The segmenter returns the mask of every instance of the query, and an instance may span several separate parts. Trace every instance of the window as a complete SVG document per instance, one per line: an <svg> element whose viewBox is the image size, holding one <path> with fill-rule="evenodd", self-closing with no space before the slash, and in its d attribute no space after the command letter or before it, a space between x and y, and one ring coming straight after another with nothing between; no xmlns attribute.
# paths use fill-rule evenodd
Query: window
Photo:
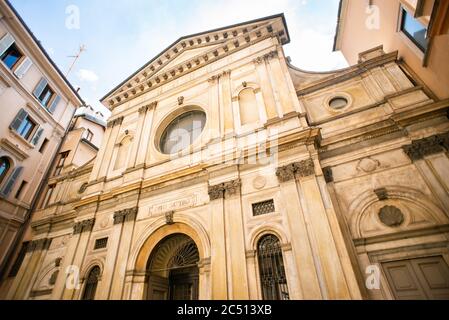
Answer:
<svg viewBox="0 0 449 320"><path fill-rule="evenodd" d="M49 204L53 193L56 186L57 185L49 185L47 191L44 196L42 203L41 208L46 208Z"/></svg>
<svg viewBox="0 0 449 320"><path fill-rule="evenodd" d="M339 110L344 108L348 105L348 101L346 98L342 97L336 97L334 98L333 98L329 101L329 105L332 109Z"/></svg>
<svg viewBox="0 0 449 320"><path fill-rule="evenodd" d="M100 239L97 239L95 242L94 250L102 249L107 247L108 239L109 238L104 238Z"/></svg>
<svg viewBox="0 0 449 320"><path fill-rule="evenodd" d="M24 242L21 248L13 265L11 268L8 276L10 277L14 277L17 275L20 268L22 264L28 249L29 243L30 242Z"/></svg>
<svg viewBox="0 0 449 320"><path fill-rule="evenodd" d="M424 53L427 49L428 45L428 41L426 38L427 28L424 26L416 19L411 15L402 7L402 16L401 31Z"/></svg>
<svg viewBox="0 0 449 320"><path fill-rule="evenodd" d="M94 266L96 267L93 267L88 276L86 280L86 284L85 287L81 300L94 300L101 270L98 266Z"/></svg>
<svg viewBox="0 0 449 320"><path fill-rule="evenodd" d="M10 129L14 131L26 140L30 142L34 145L37 145L45 129L39 127L37 124L29 115L24 109L21 109L11 124Z"/></svg>
<svg viewBox="0 0 449 320"><path fill-rule="evenodd" d="M8 197L11 192L12 191L24 168L22 167L16 167L13 171L4 185L3 185L1 190L0 191L0 195L1 195L6 198L7 197Z"/></svg>
<svg viewBox="0 0 449 320"><path fill-rule="evenodd" d="M0 58L7 67L12 70L19 79L23 77L25 73L29 70L33 63L28 57L25 57L16 44L14 38L10 34L6 34L0 41Z"/></svg>
<svg viewBox="0 0 449 320"><path fill-rule="evenodd" d="M205 126L206 120L206 114L201 111L192 111L183 114L170 123L162 135L160 143L160 149L163 154L173 154L181 151L187 148L199 138Z"/></svg>
<svg viewBox="0 0 449 320"><path fill-rule="evenodd" d="M55 91L49 86L48 81L44 78L42 78L35 89L33 93L36 98L38 99L42 106L44 106L50 113L54 113L54 110L55 112L57 106L61 100L60 96L56 95Z"/></svg>
<svg viewBox="0 0 449 320"><path fill-rule="evenodd" d="M267 214L275 212L274 200L269 200L267 201L266 201L258 203L252 205L253 213L254 216L258 216Z"/></svg>
<svg viewBox="0 0 449 320"><path fill-rule="evenodd" d="M8 173L9 170L11 166L10 161L5 157L1 157L0 160L0 185Z"/></svg>
<svg viewBox="0 0 449 320"><path fill-rule="evenodd" d="M289 300L289 294L283 259L282 248L279 239L273 235L266 235L259 241L257 251L262 292L264 300Z"/></svg>
<svg viewBox="0 0 449 320"><path fill-rule="evenodd" d="M56 176L60 175L64 167L66 159L68 158L70 151L66 151L68 152L64 152L59 155L59 159L56 167L54 175Z"/></svg>
<svg viewBox="0 0 449 320"><path fill-rule="evenodd" d="M91 132L88 128L87 130L86 136L86 140L87 140L91 142L92 142L93 136L92 130Z"/></svg>
<svg viewBox="0 0 449 320"><path fill-rule="evenodd" d="M15 43L14 43L10 45L10 47L1 55L1 59L5 64L8 68L12 70L23 56L19 49L18 48Z"/></svg>
<svg viewBox="0 0 449 320"><path fill-rule="evenodd" d="M20 126L17 131L23 138L27 140L29 139L31 134L34 130L36 127L36 123L33 121L28 117L26 117L22 122Z"/></svg>
<svg viewBox="0 0 449 320"><path fill-rule="evenodd" d="M39 150L39 151L42 155L44 153L49 141L47 138L45 138Z"/></svg>
<svg viewBox="0 0 449 320"><path fill-rule="evenodd" d="M27 181L22 181L22 184L21 182L20 186L17 191L15 197L16 199L20 199L22 193L28 183Z"/></svg>

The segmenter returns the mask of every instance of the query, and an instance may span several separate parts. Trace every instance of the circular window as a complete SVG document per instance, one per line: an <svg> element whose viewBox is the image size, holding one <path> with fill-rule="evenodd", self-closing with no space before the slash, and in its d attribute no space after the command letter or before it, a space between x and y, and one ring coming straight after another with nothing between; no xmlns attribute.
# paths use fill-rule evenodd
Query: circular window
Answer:
<svg viewBox="0 0 449 320"><path fill-rule="evenodd" d="M173 154L182 151L194 143L200 136L204 129L206 121L206 115L203 111L195 110L183 114L178 117L169 124L161 136L160 145L160 151L165 154Z"/></svg>
<svg viewBox="0 0 449 320"><path fill-rule="evenodd" d="M347 99L343 97L334 97L336 98L332 98L329 102L329 106L332 108L337 110L345 108L348 104L348 99Z"/></svg>

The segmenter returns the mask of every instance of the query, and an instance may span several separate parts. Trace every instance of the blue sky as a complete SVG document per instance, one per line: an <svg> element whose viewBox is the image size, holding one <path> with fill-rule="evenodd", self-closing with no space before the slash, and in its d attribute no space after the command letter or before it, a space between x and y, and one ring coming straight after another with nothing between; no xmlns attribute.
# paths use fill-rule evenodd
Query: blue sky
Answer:
<svg viewBox="0 0 449 320"><path fill-rule="evenodd" d="M98 100L149 60L181 36L204 31L283 12L286 18L291 37L291 43L285 46L286 54L291 57L293 65L306 70L317 71L330 70L346 66L346 62L340 53L332 53L339 0L163 0L9 0L19 13L59 67L65 74L73 60L67 57L75 54L82 43L87 47L68 78L75 87L81 87L80 93L85 100L94 107L104 110ZM70 15L65 11L75 5L79 10L79 28L66 28L66 22Z"/></svg>

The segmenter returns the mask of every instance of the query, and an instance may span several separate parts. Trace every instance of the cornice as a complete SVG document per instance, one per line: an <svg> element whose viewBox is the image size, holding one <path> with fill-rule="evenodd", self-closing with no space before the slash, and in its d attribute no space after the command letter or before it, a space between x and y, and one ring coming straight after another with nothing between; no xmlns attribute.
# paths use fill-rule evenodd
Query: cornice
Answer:
<svg viewBox="0 0 449 320"><path fill-rule="evenodd" d="M126 102L198 69L254 44L272 37L281 38L280 43L286 43L282 40L285 35L285 30L276 31L273 25L278 22L274 20L263 23L255 28L251 28L243 26L237 30L225 31L216 35L210 35L204 34L195 39L186 40L176 43L173 47L162 54L148 66L142 70L119 89L102 99L102 101L112 109ZM218 44L213 48L161 72L174 59L179 56L184 52L192 48L196 48L203 43Z"/></svg>

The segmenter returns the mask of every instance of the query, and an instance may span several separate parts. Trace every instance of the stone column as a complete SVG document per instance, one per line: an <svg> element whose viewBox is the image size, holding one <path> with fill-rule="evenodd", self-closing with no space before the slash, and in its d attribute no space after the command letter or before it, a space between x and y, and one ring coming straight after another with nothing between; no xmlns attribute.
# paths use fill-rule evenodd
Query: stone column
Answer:
<svg viewBox="0 0 449 320"><path fill-rule="evenodd" d="M71 265L79 268L80 272L82 272L82 267L84 259L86 254L87 248L95 222L95 219L89 219L76 223L74 227L74 235L79 234L79 238L73 258ZM75 288L76 289L63 288L62 299L65 300L72 300L76 295L76 291L79 291ZM79 288L82 293L83 288ZM80 278L84 275L80 274Z"/></svg>
<svg viewBox="0 0 449 320"><path fill-rule="evenodd" d="M27 299L29 293L32 288L31 286L33 281L32 280L36 275L42 263L42 256L44 256L48 249L51 243L52 239L41 239L32 241L28 246L26 256L18 273L11 287L7 297L8 300L18 300Z"/></svg>
<svg viewBox="0 0 449 320"><path fill-rule="evenodd" d="M108 122L105 134L103 138L102 145L97 155L94 166L92 170L91 177L90 176L91 181L96 181L99 177L100 168L102 167L104 156L106 152L109 141L111 137L111 134L113 130L113 126L114 122L112 121Z"/></svg>
<svg viewBox="0 0 449 320"><path fill-rule="evenodd" d="M112 231L109 237L108 244L108 249L104 269L102 275L102 282L98 289L98 300L107 300L110 295L111 285L117 258L118 258L118 250L121 240L123 225L123 216L120 211L114 213L114 223Z"/></svg>
<svg viewBox="0 0 449 320"><path fill-rule="evenodd" d="M130 154L128 161L127 168L134 168L136 164L136 160L137 158L138 152L140 149L140 144L142 137L142 132L145 121L147 111L149 106L147 105L140 108L139 107L138 113L139 115L137 121L137 125L131 149Z"/></svg>
<svg viewBox="0 0 449 320"><path fill-rule="evenodd" d="M361 266L359 265L357 252L353 242L353 240L349 225L342 211L338 197L335 190L333 174L331 167L322 168L323 174L322 181L319 181L320 184L327 184L322 188L328 194L330 203L327 207L328 215L330 219L332 231L335 236L339 238L337 242L337 246L340 256L345 258L348 262L343 265L344 270L350 287L351 295L354 299L366 298L368 295L366 291L365 280Z"/></svg>
<svg viewBox="0 0 449 320"><path fill-rule="evenodd" d="M446 155L449 148L449 133L445 133L418 140L413 141L411 145L403 146L403 150L414 164L418 170L434 196L439 201L445 212L449 212L449 199L447 179L449 161ZM441 154L442 158L437 161L434 157L438 154Z"/></svg>
<svg viewBox="0 0 449 320"><path fill-rule="evenodd" d="M256 250L251 250L246 252L246 256L247 274L249 290L249 300L256 300L261 299L259 292L259 286L257 274L258 271L256 265Z"/></svg>
<svg viewBox="0 0 449 320"><path fill-rule="evenodd" d="M243 222L243 216L241 204L241 195L240 191L241 187L241 180L235 180L222 184L225 191L225 199L224 203L225 209L225 223L228 239L230 239L228 248L229 252L228 256L232 262L229 264L230 270L230 279L232 286L232 290L229 290L229 299L234 300L249 300L249 294L246 264L244 231Z"/></svg>
<svg viewBox="0 0 449 320"><path fill-rule="evenodd" d="M216 75L208 79L209 85L209 100L210 110L211 114L209 118L210 124L210 128L212 132L210 139L220 138L220 137L224 136L224 114L222 114L222 108L220 108L220 96L219 92L221 91L218 85L219 83L220 75Z"/></svg>
<svg viewBox="0 0 449 320"><path fill-rule="evenodd" d="M296 168L295 164L291 164L277 169L277 173L280 183L281 196L284 200L287 217L290 228L293 255L295 258L296 269L299 276L298 281L302 292L290 292L292 299L301 297L305 299L316 300L323 298L318 277L316 262L312 251L308 229L298 194L295 178ZM288 284L290 289L293 284Z"/></svg>
<svg viewBox="0 0 449 320"><path fill-rule="evenodd" d="M135 167L144 166L148 159L149 149L150 151L149 144L150 144L151 132L153 124L153 119L154 113L158 103L154 102L142 108L138 111L143 115L144 119L141 137L136 145L137 145L136 155L137 155Z"/></svg>
<svg viewBox="0 0 449 320"><path fill-rule="evenodd" d="M221 104L224 111L224 135L232 135L234 132L234 121L232 103L231 80L231 71L225 71L220 78L221 88Z"/></svg>
<svg viewBox="0 0 449 320"><path fill-rule="evenodd" d="M283 115L289 114L295 111L289 89L286 84L286 80L282 69L277 51L273 51L267 55L267 59L268 59L272 77L273 84L272 85L274 89L278 91L278 95L280 103L282 107L282 111Z"/></svg>
<svg viewBox="0 0 449 320"><path fill-rule="evenodd" d="M212 290L211 297L214 300L228 300L228 285L227 266L226 247L224 211L224 190L223 185L218 185L209 187L210 205L209 203L211 218L211 267L211 286Z"/></svg>
<svg viewBox="0 0 449 320"><path fill-rule="evenodd" d="M325 208L322 196L315 173L314 161L311 159L292 164L294 174L297 176L302 210L308 227L307 229L314 256L323 298L332 300L339 299L350 299L351 295L349 291L348 280L345 275L342 265L346 262L345 256L340 256L336 243L340 239L333 234L330 221Z"/></svg>
<svg viewBox="0 0 449 320"><path fill-rule="evenodd" d="M123 293L126 274L126 269L128 260L135 222L139 208L135 207L117 212L114 218L114 224L123 224L117 255L118 259L116 259L114 273L112 278L112 282L109 299L114 300L119 300L123 298Z"/></svg>
<svg viewBox="0 0 449 320"><path fill-rule="evenodd" d="M276 101L274 95L273 90L268 73L266 62L266 58L265 60L264 57L260 57L256 59L255 58L254 62L259 79L262 93L265 104L268 121L269 120L279 117L278 113L276 109Z"/></svg>
<svg viewBox="0 0 449 320"><path fill-rule="evenodd" d="M199 300L210 300L211 298L210 281L210 269L211 262L210 258L206 258L208 259L204 259L199 262Z"/></svg>
<svg viewBox="0 0 449 320"><path fill-rule="evenodd" d="M107 176L110 165L112 160L112 156L120 129L124 119L124 117L120 117L108 123L108 126L112 127L111 133L105 148L105 153L101 162L98 176L97 180Z"/></svg>

